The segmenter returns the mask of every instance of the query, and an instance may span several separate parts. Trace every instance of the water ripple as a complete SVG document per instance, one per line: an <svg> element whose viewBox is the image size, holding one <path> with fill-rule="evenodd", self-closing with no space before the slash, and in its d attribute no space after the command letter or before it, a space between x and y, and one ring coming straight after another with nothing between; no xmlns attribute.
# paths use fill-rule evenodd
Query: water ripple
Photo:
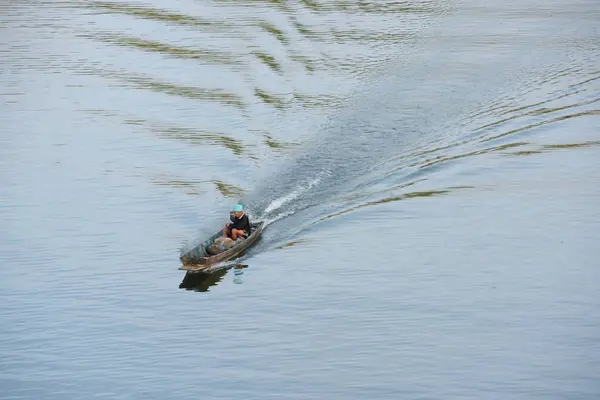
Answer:
<svg viewBox="0 0 600 400"><path fill-rule="evenodd" d="M598 188L598 8L593 0L505 2L426 0L331 1L319 0L156 0L58 1L0 1L0 108L0 321L2 325L0 383L3 397L16 399L157 398L331 399L464 398L598 398L598 276L596 246L599 229ZM184 274L179 269L179 249L220 229L235 202L242 201L253 219L262 218L269 224L259 242L240 260L216 266L212 274Z"/></svg>

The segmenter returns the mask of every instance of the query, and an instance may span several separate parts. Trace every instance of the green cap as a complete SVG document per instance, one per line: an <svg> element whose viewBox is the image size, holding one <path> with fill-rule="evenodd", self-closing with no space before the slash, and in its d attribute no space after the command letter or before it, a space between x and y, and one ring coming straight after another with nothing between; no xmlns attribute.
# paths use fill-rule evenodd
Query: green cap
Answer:
<svg viewBox="0 0 600 400"><path fill-rule="evenodd" d="M241 204L237 204L233 209L234 212L239 212L243 211L243 206Z"/></svg>

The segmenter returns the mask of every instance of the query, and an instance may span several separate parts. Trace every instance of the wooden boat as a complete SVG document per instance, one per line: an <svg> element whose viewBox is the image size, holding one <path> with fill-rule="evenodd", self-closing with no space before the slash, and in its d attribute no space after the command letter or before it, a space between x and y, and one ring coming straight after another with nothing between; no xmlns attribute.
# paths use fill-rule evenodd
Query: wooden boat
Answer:
<svg viewBox="0 0 600 400"><path fill-rule="evenodd" d="M179 270L196 271L201 271L213 265L221 262L228 261L238 256L244 251L252 246L259 238L264 227L264 222L251 223L251 234L245 239L227 250L215 255L208 254L207 249L216 239L222 236L222 231L218 231L202 243L198 245L180 257L183 265Z"/></svg>

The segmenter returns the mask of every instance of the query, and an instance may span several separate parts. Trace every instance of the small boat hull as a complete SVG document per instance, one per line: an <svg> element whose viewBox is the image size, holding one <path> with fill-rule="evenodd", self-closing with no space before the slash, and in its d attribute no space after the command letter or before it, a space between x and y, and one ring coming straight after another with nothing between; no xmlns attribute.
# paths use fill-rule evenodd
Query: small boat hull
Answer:
<svg viewBox="0 0 600 400"><path fill-rule="evenodd" d="M244 240L227 250L215 255L209 255L207 252L208 247L218 238L222 236L221 231L215 233L207 240L180 257L183 264L180 270L194 271L195 270L203 270L215 264L231 260L237 257L246 250L256 243L262 233L264 226L264 222L260 222L251 224L252 228L251 234Z"/></svg>

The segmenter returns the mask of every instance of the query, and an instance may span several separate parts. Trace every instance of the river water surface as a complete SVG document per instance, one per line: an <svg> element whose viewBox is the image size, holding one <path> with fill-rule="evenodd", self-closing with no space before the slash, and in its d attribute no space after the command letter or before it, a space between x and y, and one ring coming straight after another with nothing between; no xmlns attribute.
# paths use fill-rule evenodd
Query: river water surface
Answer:
<svg viewBox="0 0 600 400"><path fill-rule="evenodd" d="M0 1L0 399L599 399L600 395L600 6L596 0L418 1L229 0L33 1ZM222 226L235 202L243 201L251 217L269 222L259 243L240 261L245 267L187 276L180 269L179 254Z"/></svg>

